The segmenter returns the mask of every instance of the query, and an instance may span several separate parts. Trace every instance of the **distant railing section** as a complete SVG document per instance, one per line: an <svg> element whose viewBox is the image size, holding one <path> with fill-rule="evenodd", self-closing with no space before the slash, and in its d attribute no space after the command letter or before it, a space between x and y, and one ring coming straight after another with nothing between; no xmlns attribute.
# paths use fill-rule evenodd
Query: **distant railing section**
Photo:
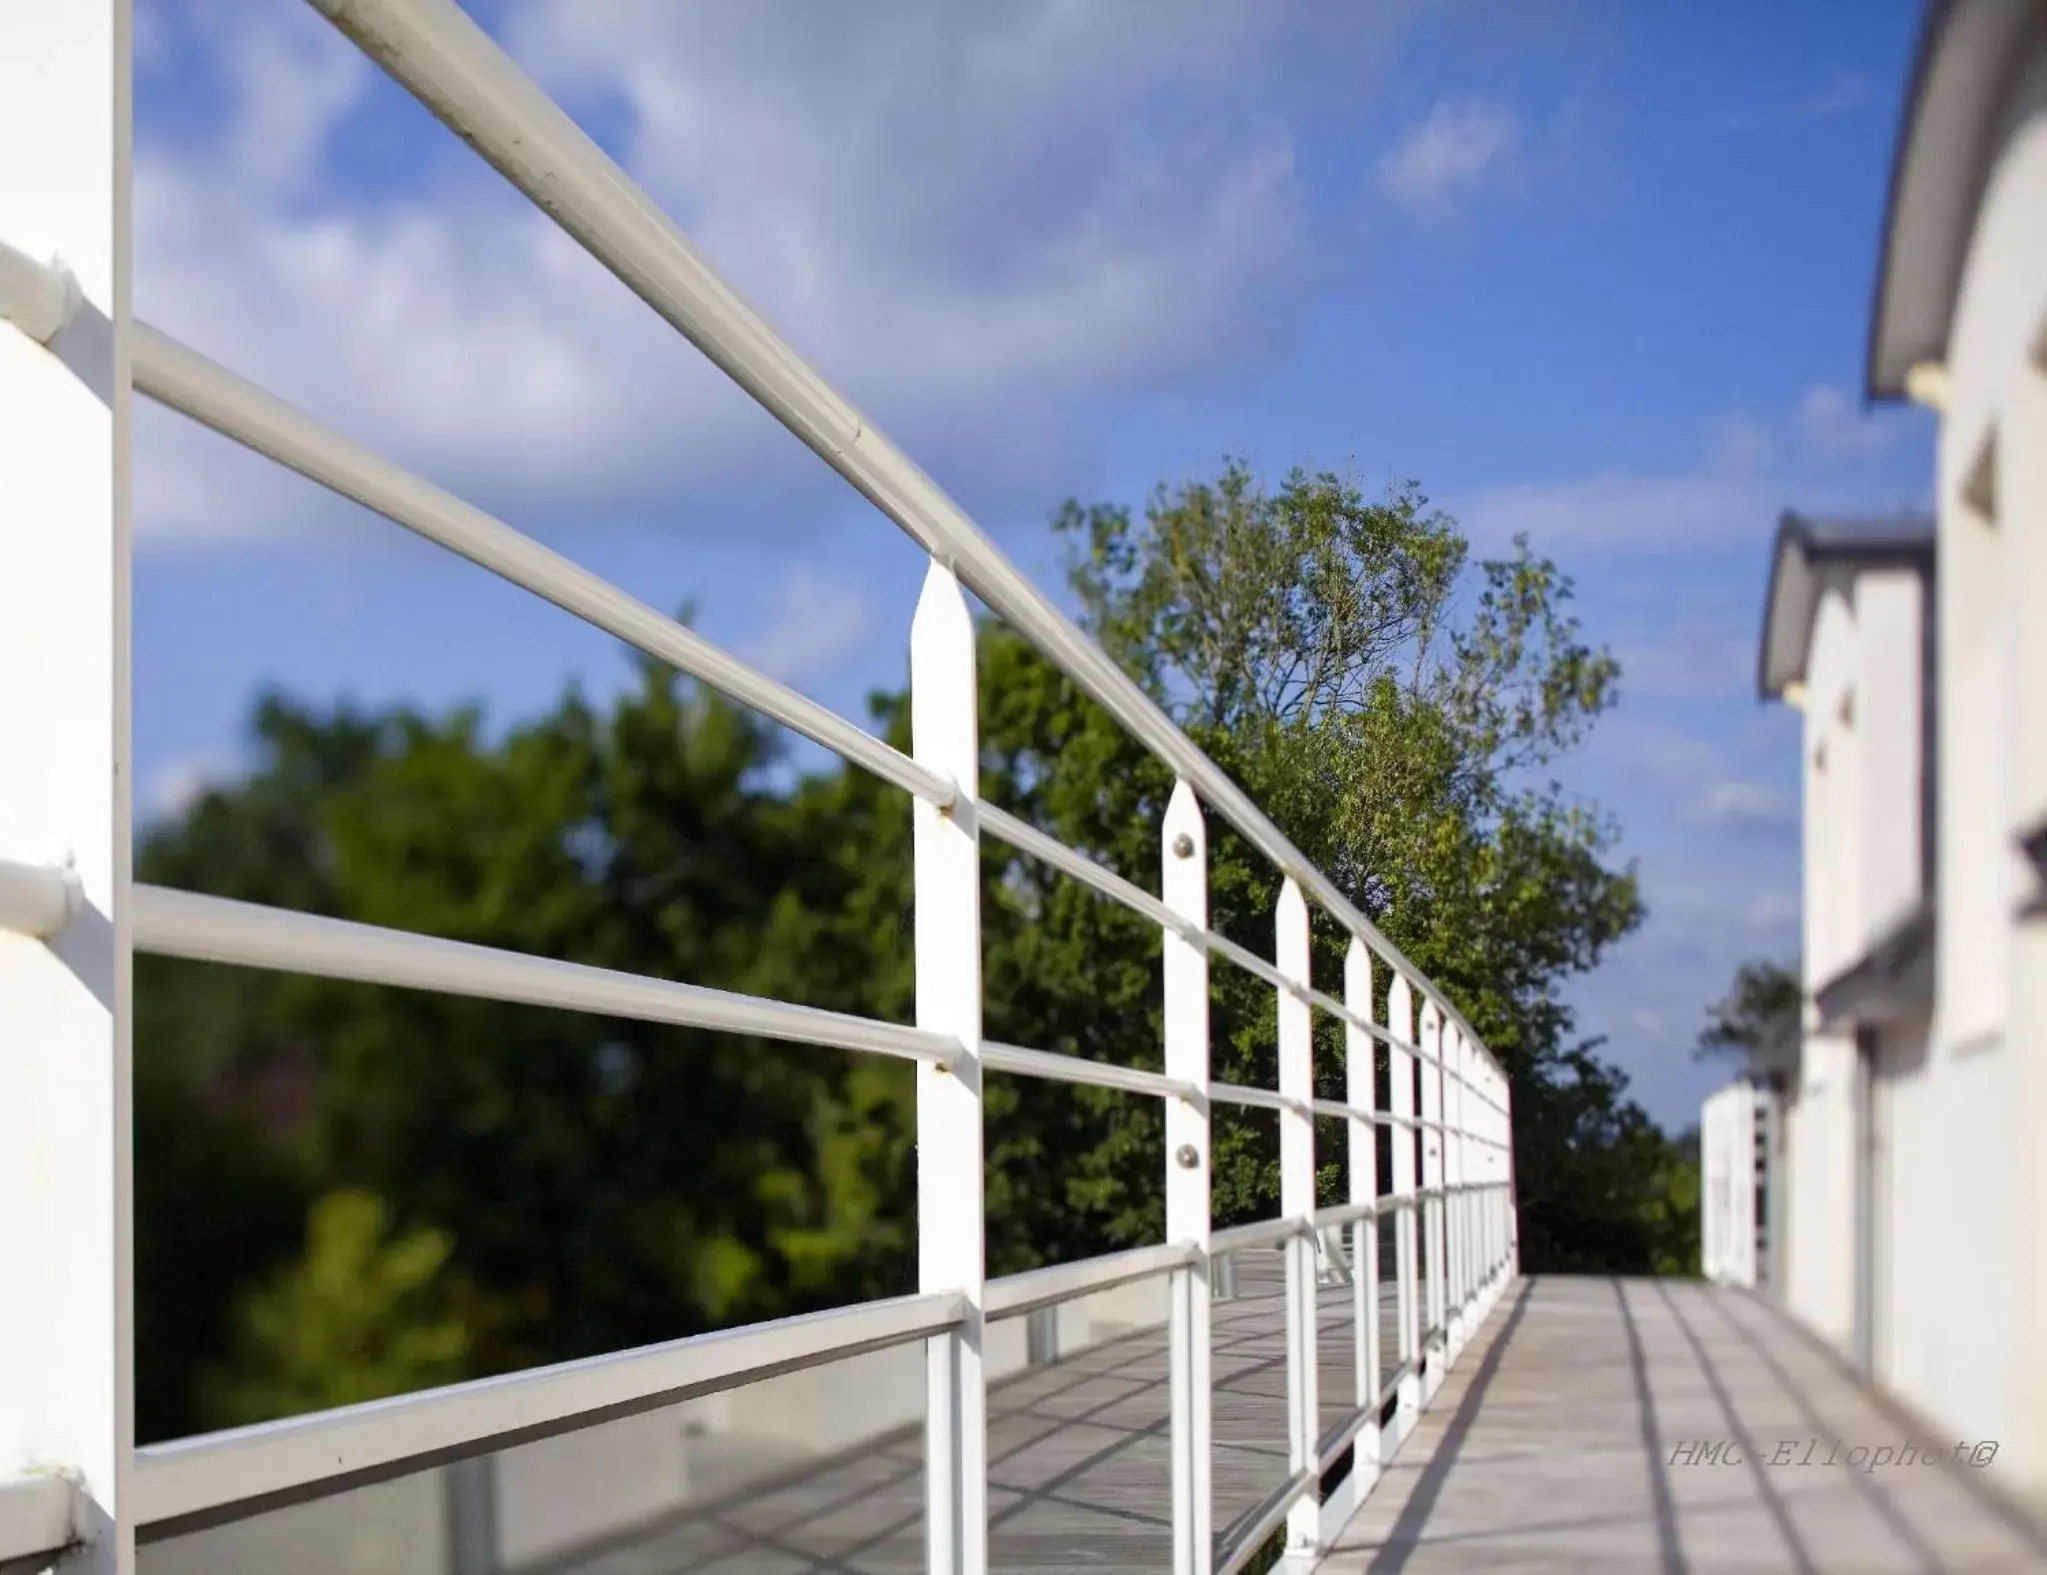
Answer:
<svg viewBox="0 0 2047 1575"><path fill-rule="evenodd" d="M1703 1102L1700 1129L1701 1220L1701 1274L1715 1282L1754 1288L1764 1281L1767 1258L1767 1218L1762 1206L1770 1185L1769 1133L1775 1096L1755 1079L1744 1076L1716 1091Z"/></svg>
<svg viewBox="0 0 2047 1575"><path fill-rule="evenodd" d="M988 1568L984 1325L1111 1287L1165 1275L1169 1300L1174 1569L1184 1575L1234 1571L1284 1524L1291 1563L1304 1568L1351 1513L1517 1265L1509 1082L1454 1006L1275 827L1246 795L939 490L731 293L623 171L450 0L311 0L338 28L932 555L911 633L913 747L905 754L501 521L372 453L126 313L124 234L110 243L109 366L125 365L134 389L448 549L768 716L910 794L914 802L916 1006L914 1027L366 925L128 883L120 854L97 896L56 863L0 860L0 921L63 960L98 945L111 978L134 951L740 1033L901 1058L917 1066L919 1293L132 1451L116 1403L104 1421L119 1488L79 1462L77 1535L149 1540L908 1341L926 1344L927 1567L944 1575L979 1575ZM1164 1070L1155 1073L982 1038L978 841L986 834L1158 924L1164 938ZM987 1071L1123 1090L1165 1102L1166 1243L991 1281L985 1278L982 1092ZM1160 897L980 798L974 627L962 587L971 588L1178 776L1160 831ZM1210 1307L1223 1258L1257 1246L1284 1253L1290 1472L1262 1504L1226 1529L1211 1524ZM1280 1119L1281 1216L1217 1231L1210 1221L1211 1120L1217 1104L1272 1110ZM1209 961L1241 967L1276 991L1278 1088L1235 1086L1210 1076ZM1282 873L1269 960L1208 927L1206 808L1230 823ZM1355 1313L1353 1405L1342 1422L1319 1425L1317 1265L1345 1240ZM0 311L55 346L76 314L102 312L64 274L13 251L0 257ZM100 457L114 475L111 617L126 661L125 424ZM1 1492L0 1564L49 1540L48 1491ZM1341 998L1310 985L1311 899L1349 940ZM1346 1123L1349 1197L1317 1207L1315 1118ZM44 46L113 50L98 22L125 14L118 0L81 0L76 18L42 22ZM1343 1025L1346 1097L1316 1098L1311 1026L1318 1011ZM1392 1230L1398 1351L1389 1367L1380 1348L1381 1226ZM58 1031L64 1018L1 999L2 1040ZM104 1319L113 1350L132 1350L124 1265ZM45 1202L0 1197L9 1250L39 1238L16 1214ZM107 1044L125 1044L125 993L103 1002ZM93 1149L121 1175L126 1132L115 1123ZM107 697L125 751L127 679L118 667ZM128 1202L117 1189L107 1226L125 1254ZM1373 1067L1381 1045L1390 1063L1390 1103L1378 1106ZM1391 1132L1390 1191L1378 1194L1380 1130ZM19 356L0 362L0 377L52 376ZM19 512L0 526L18 536L50 524ZM124 156L102 174L123 211ZM46 1437L30 1414L0 1439ZM1384 1018L1374 1015L1375 968L1388 975ZM49 1463L23 1446L4 1469ZM1325 1502L1322 1482L1350 1462Z"/></svg>

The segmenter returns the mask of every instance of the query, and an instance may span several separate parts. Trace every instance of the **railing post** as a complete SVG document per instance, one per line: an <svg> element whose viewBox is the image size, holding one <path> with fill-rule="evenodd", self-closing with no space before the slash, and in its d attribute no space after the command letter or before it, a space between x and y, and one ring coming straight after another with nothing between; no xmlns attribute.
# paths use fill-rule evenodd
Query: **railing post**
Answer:
<svg viewBox="0 0 2047 1575"><path fill-rule="evenodd" d="M926 1402L927 1568L934 1575L985 1575L987 1567L986 1428L983 1322L985 1274L981 1039L981 984L975 638L970 612L952 571L933 561L913 621L911 718L915 759L954 781L958 797L946 810L918 798L913 807L917 1026L956 1037L965 1053L948 1068L922 1063L917 1068L918 1247L920 1290L960 1292L966 1313L958 1329L929 1341Z"/></svg>
<svg viewBox="0 0 2047 1575"><path fill-rule="evenodd" d="M1505 1271L1508 1279L1518 1278L1520 1272L1517 1167L1517 1151L1514 1143L1512 1119L1513 1086L1503 1079L1499 1091L1505 1148L1504 1196L1502 1209L1505 1234Z"/></svg>
<svg viewBox="0 0 2047 1575"><path fill-rule="evenodd" d="M1354 1352L1357 1406L1374 1412L1354 1445L1352 1473L1363 1491L1379 1474L1381 1438L1376 1406L1380 1387L1379 1223L1375 1213L1357 1222L1353 1229ZM1353 1116L1348 1123L1349 1202L1356 1204L1377 1203L1377 1128L1373 1118ZM1346 1021L1346 1102L1355 1110L1376 1110L1376 1041L1363 1027ZM1372 966L1369 951L1354 937L1347 951L1345 969L1345 1003L1356 1016L1369 1019L1373 1009Z"/></svg>
<svg viewBox="0 0 2047 1575"><path fill-rule="evenodd" d="M1281 1212L1300 1227L1287 1241L1286 1303L1288 1326L1287 1359L1292 1472L1319 1471L1317 1452L1319 1421L1317 1328L1318 1289L1313 1215L1316 1210L1311 1006L1306 997L1310 976L1310 931L1308 910L1299 885L1290 877L1284 881L1277 906L1275 963L1289 986L1277 994L1279 1093L1291 1103L1280 1114ZM1306 1570L1318 1554L1321 1494L1313 1489L1295 1500L1286 1519L1288 1565Z"/></svg>
<svg viewBox="0 0 2047 1575"><path fill-rule="evenodd" d="M0 0L0 290L0 617L0 858L60 880L64 902L16 907L14 930L0 934L0 1092L8 1129L0 1150L0 1482L32 1469L72 1480L72 1530L81 1541L65 1570L125 1575L134 1568L131 1499L133 1400L128 899L130 876L130 81L128 0Z"/></svg>
<svg viewBox="0 0 2047 1575"><path fill-rule="evenodd" d="M1404 1437L1419 1407L1419 1324L1416 1314L1418 1239L1416 1189L1417 1130L1410 1124L1414 1113L1414 1058L1411 1051L1389 1044L1389 1113L1398 1119L1389 1128L1392 1147L1390 1195L1396 1202L1395 1251L1395 1288L1401 1376L1397 1388L1397 1437ZM1411 989L1405 977L1396 970L1389 986L1386 1026L1404 1044L1414 1043L1415 1031Z"/></svg>
<svg viewBox="0 0 2047 1575"><path fill-rule="evenodd" d="M1175 1575L1209 1575L1213 1564L1211 1473L1211 1142L1208 956L1203 946L1169 930L1163 938L1165 1074L1193 1086L1196 1097L1166 1102L1166 1232L1168 1240L1195 1248L1194 1265L1174 1273L1171 1280L1170 1407ZM1203 813L1191 787L1177 782L1164 819L1161 888L1165 905L1192 930L1207 927L1207 853Z"/></svg>
<svg viewBox="0 0 2047 1575"><path fill-rule="evenodd" d="M1447 1269L1449 1312L1448 1347L1452 1361L1461 1352L1467 1333L1466 1305L1469 1292L1469 1254L1470 1240L1465 1164L1465 1043L1462 1031L1452 1024L1445 1038L1445 1171L1447 1228L1448 1232Z"/></svg>
<svg viewBox="0 0 2047 1575"><path fill-rule="evenodd" d="M1425 1248L1425 1329L1433 1334L1438 1352L1446 1354L1443 1207L1442 1082L1441 1078L1442 1016L1433 999L1424 998L1420 1011L1420 1092L1418 1114L1422 1122L1421 1160L1422 1214ZM1442 1380L1442 1360L1431 1363L1424 1392L1431 1396Z"/></svg>

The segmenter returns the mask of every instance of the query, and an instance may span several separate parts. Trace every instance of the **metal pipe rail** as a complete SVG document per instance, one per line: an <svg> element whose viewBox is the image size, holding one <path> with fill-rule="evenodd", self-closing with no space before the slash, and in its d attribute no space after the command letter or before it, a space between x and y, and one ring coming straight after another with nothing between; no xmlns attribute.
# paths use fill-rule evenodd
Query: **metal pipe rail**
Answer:
<svg viewBox="0 0 2047 1575"><path fill-rule="evenodd" d="M600 577L476 508L322 426L301 411L138 320L133 333L133 373L137 391L535 594L643 652L707 684L912 794L944 807L954 802L955 785L825 707L760 672Z"/></svg>
<svg viewBox="0 0 2047 1575"><path fill-rule="evenodd" d="M706 1393L945 1333L959 1326L965 1307L958 1295L922 1295L875 1302L676 1341L149 1447L137 1451L135 1522L153 1540L339 1489L629 1416Z"/></svg>
<svg viewBox="0 0 2047 1575"><path fill-rule="evenodd" d="M0 1196L0 1249L36 1289L27 1324L0 1307L0 1358L36 1330L67 1331L29 1383L0 1384L0 1414L28 1406L19 1435L52 1437L77 1486L9 1476L32 1462L0 1455L0 1561L57 1551L92 1515L117 1527L114 1575L128 1575L133 1531L153 1540L856 1354L919 1341L927 1348L928 1567L937 1575L986 1575L988 1514L983 1335L987 1323L1163 1276L1168 1289L1175 1575L1236 1570L1282 1525L1297 1568L1339 1530L1516 1269L1511 1096L1505 1075L1456 1008L1166 715L897 448L796 356L698 257L678 228L451 0L308 1L932 556L911 639L912 751L900 751L485 512L406 472L131 316L125 230L74 237L85 283L0 242L0 307L33 343L0 345L10 407L25 413L35 506L0 517L0 574L58 562L55 610L27 648L34 674L113 672L91 703L13 710L0 684L0 732L51 757L50 793L0 777L0 826L66 826L73 858L0 846L0 928L11 931L0 1001L0 1095L26 1108L32 1126L76 1136L35 1178L68 1229L52 1232L25 1190ZM132 1363L127 1114L128 959L136 951L805 1043L909 1060L917 1078L919 1293L142 1449L127 1444L120 1394ZM909 1026L370 925L134 884L127 863L127 401L131 388L369 509L774 719L912 796L917 1017ZM989 1281L984 1268L982 1089L989 1071L1157 1097L1165 1114L1166 1242ZM1160 926L1166 1021L1161 1071L986 1040L981 1024L979 841L984 832ZM964 583L1177 775L1161 829L1159 897L978 795L976 636ZM1258 1508L1219 1533L1212 1523L1209 1305L1216 1262L1263 1247L1285 1255L1288 1476ZM0 106L0 148L46 142L95 196L78 210L127 213L126 74L118 0L47 9L47 99ZM1280 1215L1219 1230L1211 1221L1213 1108L1225 1104L1278 1115ZM1276 992L1278 1086L1246 1087L1210 1075L1209 960L1238 966ZM1210 927L1205 806L1233 825L1282 875L1269 959ZM1320 1430L1316 1254L1349 1235L1356 1395L1372 1398ZM1348 937L1341 994L1312 986L1310 898ZM1317 1206L1315 1122L1344 1123L1349 1198ZM1313 1013L1343 1024L1343 1098L1316 1096ZM1398 1351L1380 1351L1381 1224L1391 1231ZM108 332L85 349L68 327L95 312ZM1377 1193L1380 1128L1392 1134L1390 1188ZM1352 1470L1324 1497L1324 1476L1347 1450ZM1391 1072L1386 1109L1375 1092L1381 1046ZM20 217L0 180L0 233ZM107 124L121 128L111 158L95 164ZM60 543L36 526L71 521Z"/></svg>
<svg viewBox="0 0 2047 1575"><path fill-rule="evenodd" d="M1332 996L1283 977L1273 965L1246 948L1206 928L1188 924L1144 888L1046 834L1014 814L984 799L975 806L981 829L1010 846L1079 881L1171 933L1229 961L1267 983L1297 997L1388 1046L1412 1054L1421 1054L1419 1046ZM1501 1108L1486 1091L1473 1085L1472 1095L1495 1108Z"/></svg>
<svg viewBox="0 0 2047 1575"><path fill-rule="evenodd" d="M1476 1045L1478 1039L1447 998L1291 843L1234 781L1028 579L929 477L799 356L704 262L680 231L596 143L451 0L308 0L348 38L796 436L1054 662L1349 931L1404 974Z"/></svg>
<svg viewBox="0 0 2047 1575"><path fill-rule="evenodd" d="M139 884L132 892L133 944L138 951L195 960L539 1006L884 1054L944 1066L966 1053L956 1039L881 1021L411 933Z"/></svg>

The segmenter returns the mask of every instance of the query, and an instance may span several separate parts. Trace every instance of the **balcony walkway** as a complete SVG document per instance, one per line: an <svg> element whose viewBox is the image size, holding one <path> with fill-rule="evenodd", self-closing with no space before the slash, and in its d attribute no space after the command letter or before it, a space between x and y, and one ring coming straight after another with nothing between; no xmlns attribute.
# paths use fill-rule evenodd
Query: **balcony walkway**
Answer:
<svg viewBox="0 0 2047 1575"><path fill-rule="evenodd" d="M991 1386L989 1400L990 1562L993 1569L1164 1571L1171 1567L1171 1492L1168 1447L1167 1334L1162 1326L1113 1340ZM664 1524L542 1567L545 1575L825 1575L921 1575L925 1568L922 1431L904 1431L827 1463L683 1512ZM1239 1295L1212 1310L1214 1513L1219 1532L1287 1479L1284 1294L1277 1253L1246 1253L1240 1259ZM1327 1286L1320 1294L1320 1376L1325 1427L1350 1408L1353 1289ZM1395 1348L1396 1316L1391 1289L1382 1289L1382 1341Z"/></svg>
<svg viewBox="0 0 2047 1575"><path fill-rule="evenodd" d="M1584 1575L1766 1575L1773 1571L1995 1575L2047 1569L2047 1537L1998 1508L1953 1465L1890 1464L1873 1471L1825 1464L1829 1450L1904 1445L1900 1426L1778 1315L1745 1296L1688 1282L1541 1277L1509 1290L1323 1568L1330 1575L1414 1575L1490 1571ZM1162 1328L1128 1336L1005 1382L991 1393L991 1565L997 1569L1160 1571L1171 1566L1165 1339ZM825 1466L746 1491L546 1568L548 1575L810 1575L912 1575L924 1568L921 1435L899 1434ZM1216 1519L1222 1528L1285 1477L1284 1353L1276 1318L1277 1276L1246 1274L1243 1297L1215 1307ZM1323 1382L1347 1381L1349 1289L1322 1292ZM1735 1444L1717 1463L1672 1463L1685 1446ZM1810 1464L1763 1465L1781 1447L1806 1456ZM1382 1305L1389 1347L1393 1304Z"/></svg>
<svg viewBox="0 0 2047 1575"><path fill-rule="evenodd" d="M1779 1314L1744 1294L1684 1281L1541 1277L1511 1289L1449 1375L1433 1406L1321 1568L1329 1575L1473 1575L1484 1572L1656 1575L1892 1575L2000 1575L2047 1570L2047 1538L1950 1463L1826 1464L1830 1454L1908 1445L1902 1425ZM1683 1463L1689 1446L1735 1443L1733 1462Z"/></svg>

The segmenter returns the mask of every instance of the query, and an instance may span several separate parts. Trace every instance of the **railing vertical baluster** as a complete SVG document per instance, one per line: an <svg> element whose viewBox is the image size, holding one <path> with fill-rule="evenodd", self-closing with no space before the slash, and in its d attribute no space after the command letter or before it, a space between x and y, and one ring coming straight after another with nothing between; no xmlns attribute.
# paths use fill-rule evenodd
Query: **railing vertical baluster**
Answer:
<svg viewBox="0 0 2047 1575"><path fill-rule="evenodd" d="M1414 1116L1415 1059L1411 1051L1389 1044L1389 1113L1402 1119L1391 1126L1388 1140L1392 1143L1391 1194L1398 1202L1395 1240L1397 1324L1402 1375L1397 1388L1398 1436L1404 1436L1419 1408L1419 1328L1416 1312L1418 1257L1416 1131L1408 1122ZM1411 987L1404 975L1395 970L1389 989L1386 1023L1392 1034L1406 1045L1416 1041Z"/></svg>
<svg viewBox="0 0 2047 1575"><path fill-rule="evenodd" d="M1465 1308L1468 1291L1467 1254L1470 1240L1466 1215L1464 1121L1464 1043L1462 1031L1453 1024L1446 1033L1444 1091L1446 1108L1444 1134L1448 1249L1446 1255L1447 1288L1450 1311L1447 1339L1450 1359L1454 1361L1464 1345L1466 1325Z"/></svg>
<svg viewBox="0 0 2047 1575"><path fill-rule="evenodd" d="M1355 1401L1359 1407L1375 1407L1380 1384L1379 1285L1379 1225L1375 1214L1355 1223L1352 1233L1354 1329ZM1353 1115L1348 1124L1348 1201L1354 1204L1374 1203L1377 1197L1377 1134L1375 1121ZM1355 1111L1376 1109L1376 1040L1355 1022L1346 1022L1346 1101ZM1373 1007L1372 966L1369 951L1354 937L1348 948L1345 967L1345 1003L1357 1016L1369 1018ZM1380 1463L1380 1434L1376 1413L1355 1441L1352 1470L1362 1492L1377 1477Z"/></svg>
<svg viewBox="0 0 2047 1575"><path fill-rule="evenodd" d="M1518 1194L1516 1170L1517 1152L1512 1139L1512 1115L1513 1093L1511 1084L1502 1079L1498 1092L1502 1110L1503 1140L1506 1144L1504 1155L1504 1195L1502 1209L1505 1238L1505 1269L1508 1279L1520 1275L1519 1243Z"/></svg>
<svg viewBox="0 0 2047 1575"><path fill-rule="evenodd" d="M0 238L10 249L0 301L0 573L0 858L31 868L42 900L12 916L24 933L0 934L0 1104L9 1118L0 1156L0 1481L60 1465L75 1474L74 1524L95 1540L65 1563L66 1570L125 1575L134 1568L131 1498L133 1426L129 904L130 862L130 73L128 0L15 1L0 6ZM72 275L41 268L59 256Z"/></svg>
<svg viewBox="0 0 2047 1575"><path fill-rule="evenodd" d="M953 778L959 798L944 811L921 799L914 804L916 1025L953 1035L966 1051L950 1068L921 1063L917 1070L918 1240L920 1290L961 1292L967 1305L959 1329L929 1342L926 1410L927 1568L934 1575L985 1575L987 1568L986 1425L982 1314L985 1278L981 1040L981 981L978 830L974 811L978 790L975 639L971 615L953 572L933 561L912 623L912 744L916 761Z"/></svg>
<svg viewBox="0 0 2047 1575"><path fill-rule="evenodd" d="M1318 1388L1316 1244L1312 1220L1316 1208L1313 1099L1312 1012L1304 993L1310 982L1310 920L1300 887L1290 876L1283 884L1277 908L1275 962L1282 976L1301 991L1282 989L1277 994L1279 1093L1295 1104L1280 1113L1281 1212L1303 1228L1287 1240L1286 1304L1288 1328L1287 1348L1291 1470L1297 1472L1316 1469L1319 1415ZM1294 1501L1287 1517L1288 1563L1305 1569L1313 1560L1319 1540L1320 1493L1312 1490Z"/></svg>
<svg viewBox="0 0 2047 1575"><path fill-rule="evenodd" d="M1191 1244L1198 1253L1193 1267L1174 1272L1171 1287L1170 1401L1175 1575L1209 1575L1213 1565L1211 1430L1211 1114L1207 1093L1210 1076L1208 966L1204 948L1168 930L1164 937L1164 1057L1166 1075L1195 1086L1197 1097L1166 1102L1166 1234L1169 1241ZM1207 852L1203 814L1194 792L1183 780L1176 785L1163 823L1162 890L1165 905L1191 928L1207 928Z"/></svg>
<svg viewBox="0 0 2047 1575"><path fill-rule="evenodd" d="M1442 1381L1442 1344L1445 1320L1443 1202L1443 1135L1440 1124L1443 1110L1441 1068L1443 1018L1434 1001L1425 998L1421 1008L1421 1027L1418 1042L1421 1052L1419 1114L1424 1123L1422 1134L1423 1225L1425 1245L1425 1317L1427 1330L1433 1331L1439 1358L1431 1363L1424 1395L1432 1394Z"/></svg>

